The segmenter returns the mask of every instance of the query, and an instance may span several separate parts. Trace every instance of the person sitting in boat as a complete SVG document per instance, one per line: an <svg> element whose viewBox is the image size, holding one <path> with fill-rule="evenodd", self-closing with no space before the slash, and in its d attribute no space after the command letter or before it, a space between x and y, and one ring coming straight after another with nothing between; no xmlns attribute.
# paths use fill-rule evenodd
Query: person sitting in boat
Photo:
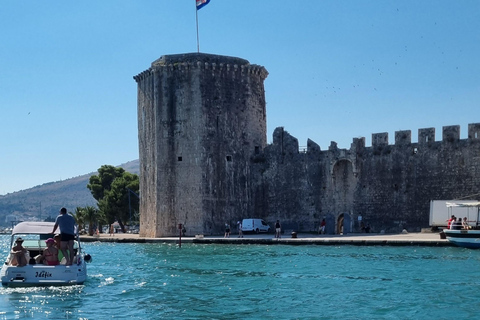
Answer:
<svg viewBox="0 0 480 320"><path fill-rule="evenodd" d="M12 256L11 265L15 266L22 267L27 265L27 259L26 257L27 251L23 246L23 239L21 238L17 238L15 242L15 246L12 248L11 252Z"/></svg>
<svg viewBox="0 0 480 320"><path fill-rule="evenodd" d="M457 221L456 220L456 218L453 214L450 219L447 220L447 229L451 229L453 222Z"/></svg>
<svg viewBox="0 0 480 320"><path fill-rule="evenodd" d="M464 217L462 223L462 225L463 229L467 229L465 230L471 229L471 228L468 223L467 218L468 217Z"/></svg>
<svg viewBox="0 0 480 320"><path fill-rule="evenodd" d="M461 230L462 228L462 219L460 218L459 217L456 221L452 221L451 228L453 230Z"/></svg>
<svg viewBox="0 0 480 320"><path fill-rule="evenodd" d="M51 238L50 238L45 241L47 246L48 247L44 249L43 254L43 260L44 264L49 265L59 265L59 261L58 254L59 250L54 246L55 240Z"/></svg>

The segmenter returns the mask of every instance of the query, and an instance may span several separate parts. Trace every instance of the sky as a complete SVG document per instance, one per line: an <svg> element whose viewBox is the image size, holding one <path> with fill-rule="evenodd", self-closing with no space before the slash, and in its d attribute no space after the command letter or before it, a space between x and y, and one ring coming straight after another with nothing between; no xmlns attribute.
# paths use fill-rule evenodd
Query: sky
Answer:
<svg viewBox="0 0 480 320"><path fill-rule="evenodd" d="M370 147L372 133L388 132L390 145L394 143L394 131L412 130L412 142L418 141L418 129L435 127L437 140L441 140L442 126L461 125L461 139L467 138L468 123L480 123L480 0L404 0L400 1L328 0L279 1L275 0L211 0L209 4L198 11L199 42L200 52L238 57L266 68L270 74L265 81L267 108L267 141L271 144L274 128L283 127L305 147L309 138L326 150L334 140L340 148L349 148L353 138L364 137ZM137 88L133 76L149 68L151 63L162 55L197 52L195 0L49 0L2 0L0 11L0 195L93 172L103 165L119 165L139 158L136 102Z"/></svg>

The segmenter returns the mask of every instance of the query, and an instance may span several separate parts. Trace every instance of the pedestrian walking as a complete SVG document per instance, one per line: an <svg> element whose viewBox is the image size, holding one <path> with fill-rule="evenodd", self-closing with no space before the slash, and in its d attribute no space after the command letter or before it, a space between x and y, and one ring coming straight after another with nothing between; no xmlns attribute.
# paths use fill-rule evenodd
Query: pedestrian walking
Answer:
<svg viewBox="0 0 480 320"><path fill-rule="evenodd" d="M280 238L281 236L281 225L278 219L275 224L275 238Z"/></svg>

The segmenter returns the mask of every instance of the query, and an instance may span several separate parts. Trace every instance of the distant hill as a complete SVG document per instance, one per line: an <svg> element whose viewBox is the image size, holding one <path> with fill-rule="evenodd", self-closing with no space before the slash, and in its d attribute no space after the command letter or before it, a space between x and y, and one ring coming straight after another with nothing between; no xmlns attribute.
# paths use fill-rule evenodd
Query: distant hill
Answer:
<svg viewBox="0 0 480 320"><path fill-rule="evenodd" d="M86 187L91 176L99 173L95 171L84 175L60 181L46 183L35 187L4 195L0 195L0 226L10 226L10 221L39 220L43 220L49 217L57 217L60 207L66 207L68 211L74 211L76 207L92 206L96 206L96 201ZM134 160L118 166L123 168L130 173L139 174L139 160Z"/></svg>

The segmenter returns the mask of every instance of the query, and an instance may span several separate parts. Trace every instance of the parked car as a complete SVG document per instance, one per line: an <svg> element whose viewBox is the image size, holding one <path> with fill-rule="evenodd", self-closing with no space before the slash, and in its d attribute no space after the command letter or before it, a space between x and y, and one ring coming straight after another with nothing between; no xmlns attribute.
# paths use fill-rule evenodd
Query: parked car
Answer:
<svg viewBox="0 0 480 320"><path fill-rule="evenodd" d="M253 232L257 233L262 232L270 232L271 227L263 220L254 218L251 218L247 219L243 219L242 224L242 231L245 232Z"/></svg>

